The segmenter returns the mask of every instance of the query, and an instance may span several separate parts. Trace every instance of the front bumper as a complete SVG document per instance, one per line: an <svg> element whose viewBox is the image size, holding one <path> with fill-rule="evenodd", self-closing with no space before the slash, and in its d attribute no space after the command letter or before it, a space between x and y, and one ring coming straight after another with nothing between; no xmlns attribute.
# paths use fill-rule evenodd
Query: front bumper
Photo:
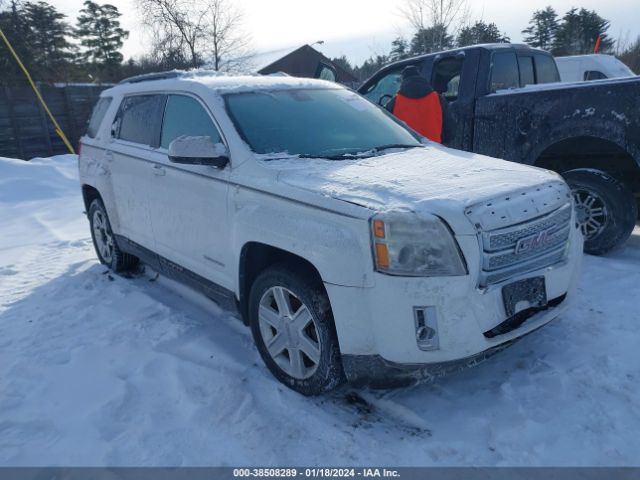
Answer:
<svg viewBox="0 0 640 480"><path fill-rule="evenodd" d="M342 360L347 377L352 385L357 387L386 388L399 388L432 381L438 378L473 367L481 363L512 345L523 337L518 337L471 356L457 360L445 362L425 364L401 364L388 361L378 355L343 355Z"/></svg>
<svg viewBox="0 0 640 480"><path fill-rule="evenodd" d="M411 383L447 373L478 362L505 348L519 338L541 327L563 312L572 300L579 273L582 254L582 238L577 230L572 229L567 259L562 263L523 275L487 289L478 288L480 254L476 237L466 236L457 238L469 266L479 266L465 277L419 278L397 277L375 274L375 286L371 288L352 288L326 284L333 311L346 376L351 382L374 384L392 378ZM544 276L547 300L554 306L533 313L515 327L501 329L507 319L502 297L502 286L519 279ZM420 349L417 342L414 309L428 307L436 314L439 348L428 351Z"/></svg>

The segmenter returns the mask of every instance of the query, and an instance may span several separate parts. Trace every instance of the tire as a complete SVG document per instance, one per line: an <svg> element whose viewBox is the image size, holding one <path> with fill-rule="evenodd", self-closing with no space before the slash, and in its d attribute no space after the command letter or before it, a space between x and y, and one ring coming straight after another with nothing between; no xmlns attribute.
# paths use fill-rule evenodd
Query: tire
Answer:
<svg viewBox="0 0 640 480"><path fill-rule="evenodd" d="M578 169L564 172L563 176L573 191L578 223L585 238L585 252L594 255L603 255L622 245L631 234L634 228L638 213L638 207L634 196L625 184L603 171L592 169Z"/></svg>
<svg viewBox="0 0 640 480"><path fill-rule="evenodd" d="M132 271L139 263L138 257L122 252L117 244L116 238L113 232L103 203L101 199L96 199L91 202L89 210L89 217L91 234L95 251L100 262L108 267L116 273Z"/></svg>
<svg viewBox="0 0 640 480"><path fill-rule="evenodd" d="M344 382L345 378L341 363L341 357L330 304L321 282L308 272L288 267L285 263L270 267L260 274L252 285L249 301L249 317L252 334L258 350L264 362L273 375L286 386L304 395L317 395L334 389Z"/></svg>

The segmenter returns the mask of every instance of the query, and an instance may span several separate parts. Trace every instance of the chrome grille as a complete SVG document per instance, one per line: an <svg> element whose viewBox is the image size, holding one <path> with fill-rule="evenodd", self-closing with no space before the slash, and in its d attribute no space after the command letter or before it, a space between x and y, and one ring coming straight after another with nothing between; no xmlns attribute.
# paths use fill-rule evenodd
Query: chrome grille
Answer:
<svg viewBox="0 0 640 480"><path fill-rule="evenodd" d="M566 248L570 233L572 212L571 203L567 203L549 214L509 227L481 233L483 250L480 286L484 287L498 283L521 274L550 266L562 261L566 255Z"/></svg>
<svg viewBox="0 0 640 480"><path fill-rule="evenodd" d="M486 250L490 251L501 250L515 246L515 245L520 238L530 236L557 225L566 226L568 229L568 224L571 218L571 204L566 205L546 216L526 223L507 228L485 234L488 238L488 242Z"/></svg>

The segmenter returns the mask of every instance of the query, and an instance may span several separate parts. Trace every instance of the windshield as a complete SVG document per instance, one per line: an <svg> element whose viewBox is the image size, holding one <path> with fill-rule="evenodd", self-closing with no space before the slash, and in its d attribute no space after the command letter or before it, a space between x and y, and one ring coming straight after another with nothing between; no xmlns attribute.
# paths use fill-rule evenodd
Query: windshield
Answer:
<svg viewBox="0 0 640 480"><path fill-rule="evenodd" d="M228 111L238 131L254 152L261 154L277 154L338 159L392 147L409 148L422 146L411 132L397 123L379 108L347 89L320 89L295 89L228 94L225 98Z"/></svg>

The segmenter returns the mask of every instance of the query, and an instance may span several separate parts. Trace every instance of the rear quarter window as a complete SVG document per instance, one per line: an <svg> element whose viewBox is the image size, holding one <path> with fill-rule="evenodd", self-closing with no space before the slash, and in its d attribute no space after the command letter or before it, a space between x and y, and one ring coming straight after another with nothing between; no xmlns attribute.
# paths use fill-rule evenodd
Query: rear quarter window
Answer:
<svg viewBox="0 0 640 480"><path fill-rule="evenodd" d="M102 122L110 105L112 101L112 97L101 97L98 101L94 107L93 111L88 124L87 131L87 135L91 138L95 138Z"/></svg>

